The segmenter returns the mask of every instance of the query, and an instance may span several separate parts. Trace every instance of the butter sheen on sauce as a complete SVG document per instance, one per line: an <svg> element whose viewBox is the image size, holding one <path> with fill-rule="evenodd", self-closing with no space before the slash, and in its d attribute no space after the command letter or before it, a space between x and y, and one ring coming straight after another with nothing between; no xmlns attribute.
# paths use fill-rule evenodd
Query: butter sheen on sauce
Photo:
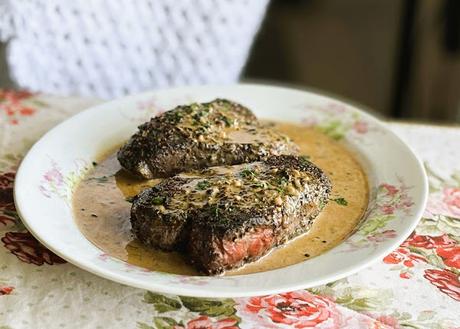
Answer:
<svg viewBox="0 0 460 329"><path fill-rule="evenodd" d="M348 202L346 206L330 201L315 221L310 231L303 235L272 251L264 257L237 270L227 271L224 275L239 275L267 271L299 263L321 254L339 244L353 231L365 212L368 202L368 183L364 171L353 155L346 147L315 129L288 123L275 122L274 129L290 137L300 148L300 154L309 156L311 161L325 171L331 180L333 187L330 199L343 198ZM148 249L138 242L131 233L130 214L131 205L126 199L153 185L157 184L160 180L141 181L131 177L122 171L116 157L116 151L112 150L109 154L101 157L101 161L78 185L73 195L73 208L77 224L86 238L107 254L132 264L152 270L178 274L199 275L194 268L187 263L184 256L177 252L168 252Z"/></svg>

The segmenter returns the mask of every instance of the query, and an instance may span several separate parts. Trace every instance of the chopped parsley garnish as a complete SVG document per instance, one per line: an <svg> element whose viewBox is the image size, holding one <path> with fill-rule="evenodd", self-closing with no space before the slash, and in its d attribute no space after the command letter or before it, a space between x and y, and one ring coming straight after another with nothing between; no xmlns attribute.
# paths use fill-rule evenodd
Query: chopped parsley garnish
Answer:
<svg viewBox="0 0 460 329"><path fill-rule="evenodd" d="M165 199L164 197L158 196L156 198L155 196L152 200L152 203L155 205L160 205L164 203Z"/></svg>
<svg viewBox="0 0 460 329"><path fill-rule="evenodd" d="M168 116L168 118L172 119L176 123L178 123L181 119L183 117L183 113L178 110L174 110L172 111L166 112Z"/></svg>
<svg viewBox="0 0 460 329"><path fill-rule="evenodd" d="M205 180L198 182L197 185L197 189L200 190L204 190L210 187L210 185L211 185L209 181Z"/></svg>
<svg viewBox="0 0 460 329"><path fill-rule="evenodd" d="M197 103L192 103L190 106L190 107L193 111L197 111L200 107L201 106Z"/></svg>
<svg viewBox="0 0 460 329"><path fill-rule="evenodd" d="M287 185L289 180L287 177L283 176L280 176L276 178L272 184L273 185L275 190L280 193L283 194L285 193L285 189Z"/></svg>
<svg viewBox="0 0 460 329"><path fill-rule="evenodd" d="M284 188L278 187L275 188L277 192L282 193L284 193Z"/></svg>
<svg viewBox="0 0 460 329"><path fill-rule="evenodd" d="M326 204L322 199L319 204L319 209L322 210L325 206Z"/></svg>
<svg viewBox="0 0 460 329"><path fill-rule="evenodd" d="M243 169L240 174L243 178L251 178L256 176L256 175L255 171L252 170L248 168L244 169Z"/></svg>
<svg viewBox="0 0 460 329"><path fill-rule="evenodd" d="M288 179L286 177L282 176L280 177L279 177L277 182L279 186L280 185L283 186L287 184L288 183Z"/></svg>
<svg viewBox="0 0 460 329"><path fill-rule="evenodd" d="M205 110L207 109L200 111L196 113L191 117L198 123L201 121L201 118L207 116L209 114L209 110Z"/></svg>
<svg viewBox="0 0 460 329"><path fill-rule="evenodd" d="M205 134L210 126L211 126L210 123L204 123L194 122L195 127L196 126L200 125L201 126L197 128L196 132L200 134Z"/></svg>
<svg viewBox="0 0 460 329"><path fill-rule="evenodd" d="M234 124L234 120L226 116L222 116L221 119L225 124L228 127L232 126Z"/></svg>
<svg viewBox="0 0 460 329"><path fill-rule="evenodd" d="M342 206L346 206L348 205L348 201L345 199L341 197L337 198L331 200L337 203L337 204Z"/></svg>

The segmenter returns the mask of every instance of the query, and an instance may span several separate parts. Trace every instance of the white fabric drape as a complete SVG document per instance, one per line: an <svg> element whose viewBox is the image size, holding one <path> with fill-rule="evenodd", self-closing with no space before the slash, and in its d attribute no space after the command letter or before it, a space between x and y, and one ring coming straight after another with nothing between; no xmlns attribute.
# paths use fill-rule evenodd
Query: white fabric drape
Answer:
<svg viewBox="0 0 460 329"><path fill-rule="evenodd" d="M108 98L155 88L184 85L227 83L237 80L245 63L250 47L264 15L268 0L74 0L70 1L56 0L0 0L0 38L8 42L7 60L13 81L21 88L62 95L76 94Z"/></svg>

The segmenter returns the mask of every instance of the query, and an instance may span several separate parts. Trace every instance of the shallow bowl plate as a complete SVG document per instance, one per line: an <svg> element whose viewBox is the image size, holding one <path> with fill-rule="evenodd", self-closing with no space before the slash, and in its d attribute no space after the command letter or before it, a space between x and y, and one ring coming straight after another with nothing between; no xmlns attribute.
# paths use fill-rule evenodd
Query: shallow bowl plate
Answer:
<svg viewBox="0 0 460 329"><path fill-rule="evenodd" d="M125 284L158 292L193 296L214 297L231 297L266 294L311 287L342 278L356 272L395 249L412 231L421 215L427 198L427 179L421 163L407 145L378 120L349 104L310 92L279 87L243 84L239 85L216 87L193 87L150 92L106 103L89 109L74 116L51 130L36 143L24 159L17 173L15 184L15 199L17 210L24 223L34 236L55 253L75 265L100 276ZM231 99L247 106L260 118L286 121L316 127L354 150L368 174L371 194L367 212L362 222L353 234L339 245L322 255L295 265L261 273L228 277L212 277L177 275L146 270L106 255L86 239L77 227L72 210L72 192L79 180L101 153L127 140L139 124L158 113L184 103L209 101L218 97Z"/></svg>

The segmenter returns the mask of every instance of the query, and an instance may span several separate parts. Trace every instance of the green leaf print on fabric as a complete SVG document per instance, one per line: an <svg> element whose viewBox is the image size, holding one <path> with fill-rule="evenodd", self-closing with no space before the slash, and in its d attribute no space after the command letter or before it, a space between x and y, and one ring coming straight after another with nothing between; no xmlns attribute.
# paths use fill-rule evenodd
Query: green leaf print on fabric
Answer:
<svg viewBox="0 0 460 329"><path fill-rule="evenodd" d="M432 253L426 256L426 258L428 263L436 267L440 268L444 268L445 266L442 260L439 256L434 253Z"/></svg>
<svg viewBox="0 0 460 329"><path fill-rule="evenodd" d="M145 292L143 302L153 305L156 314L163 314L160 316L154 316L152 325L148 324L139 321L137 325L139 329L147 329L158 328L162 329L197 328L226 328L230 329L237 328L241 320L236 314L235 301L231 299L208 299L180 296L166 296L150 292ZM175 321L174 318L181 318L180 322Z"/></svg>
<svg viewBox="0 0 460 329"><path fill-rule="evenodd" d="M389 305L394 305L395 299L395 295L391 289L373 288L362 285L353 285L346 279L342 279L322 286L307 289L312 293L329 298L340 305L370 316L383 324L393 328L440 329L453 328L454 320L444 318L437 316L437 311L428 309L414 315L394 309L389 309Z"/></svg>
<svg viewBox="0 0 460 329"><path fill-rule="evenodd" d="M137 323L137 328L140 329L155 329L155 328L144 323L140 322Z"/></svg>
<svg viewBox="0 0 460 329"><path fill-rule="evenodd" d="M189 297L181 296L180 298L184 306L188 309L194 312L197 312L203 315L214 316L230 316L236 314L235 305L235 301L231 299L214 300L197 298L193 297Z"/></svg>
<svg viewBox="0 0 460 329"><path fill-rule="evenodd" d="M359 312L365 311L369 311L381 308L385 305L389 303L393 296L391 290L381 289L373 289L362 287L350 287L347 279L342 279L329 284L308 289L312 293L317 295L329 297L338 304Z"/></svg>
<svg viewBox="0 0 460 329"><path fill-rule="evenodd" d="M162 313L163 313L180 309L182 306L179 300L167 297L163 295L158 294L151 292L146 292L144 296L144 302L149 304L153 304L154 307L157 312Z"/></svg>
<svg viewBox="0 0 460 329"><path fill-rule="evenodd" d="M172 329L178 325L178 322L172 318L168 317L155 317L153 321L154 323L154 328L161 329Z"/></svg>
<svg viewBox="0 0 460 329"><path fill-rule="evenodd" d="M445 233L450 235L457 240L460 236L460 220L453 218L441 215L437 215L433 218L427 218L423 217L420 221L415 231L418 235L435 236L439 236Z"/></svg>

